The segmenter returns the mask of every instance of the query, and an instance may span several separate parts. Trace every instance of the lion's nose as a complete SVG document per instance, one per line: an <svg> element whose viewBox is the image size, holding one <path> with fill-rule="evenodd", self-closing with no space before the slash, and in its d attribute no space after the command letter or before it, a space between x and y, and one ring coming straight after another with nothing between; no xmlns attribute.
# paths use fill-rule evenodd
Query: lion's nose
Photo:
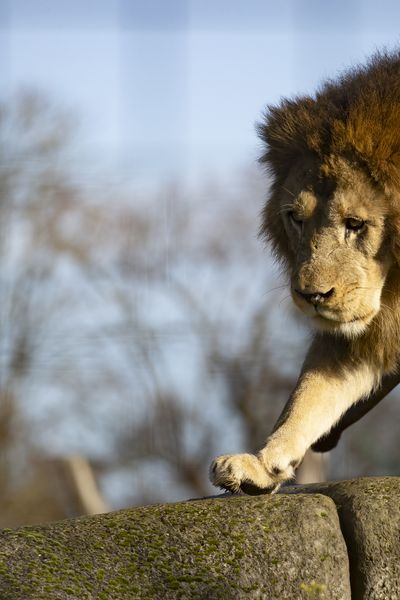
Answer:
<svg viewBox="0 0 400 600"><path fill-rule="evenodd" d="M327 299L331 297L334 293L334 288L332 288L326 292L319 291L311 292L306 292L296 289L295 291L308 302L316 306L322 303Z"/></svg>

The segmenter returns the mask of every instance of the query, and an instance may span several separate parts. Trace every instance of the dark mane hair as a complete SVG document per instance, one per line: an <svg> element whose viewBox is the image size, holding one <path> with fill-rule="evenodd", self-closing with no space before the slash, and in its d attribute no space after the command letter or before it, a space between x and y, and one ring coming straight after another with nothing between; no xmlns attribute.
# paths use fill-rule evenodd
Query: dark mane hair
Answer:
<svg viewBox="0 0 400 600"><path fill-rule="evenodd" d="M366 171L372 180L384 188L400 188L400 50L392 53L381 52L374 55L366 65L353 68L345 72L335 80L329 80L321 86L314 96L305 96L283 100L279 106L268 106L264 121L258 127L259 136L266 144L266 149L260 161L268 166L275 179L282 180L287 175L288 165L306 155L312 155L321 165L331 156L340 156L355 163Z"/></svg>

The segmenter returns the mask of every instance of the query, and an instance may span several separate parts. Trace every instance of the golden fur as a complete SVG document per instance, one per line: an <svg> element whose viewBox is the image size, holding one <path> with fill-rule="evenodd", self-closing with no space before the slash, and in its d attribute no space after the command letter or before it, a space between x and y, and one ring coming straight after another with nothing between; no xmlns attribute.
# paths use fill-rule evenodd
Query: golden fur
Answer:
<svg viewBox="0 0 400 600"><path fill-rule="evenodd" d="M317 331L295 389L271 436L258 455L225 455L214 460L209 473L214 484L233 491L241 489L248 493L263 493L277 489L282 482L293 477L295 469L310 446L323 452L335 445L342 430L375 405L398 381L400 317L400 52L391 54L377 54L364 66L348 71L336 81L329 81L314 95L283 101L279 107L270 107L258 131L267 148L261 159L269 168L272 184L262 218L261 232L271 242L275 253L286 269L294 302L307 315Z"/></svg>

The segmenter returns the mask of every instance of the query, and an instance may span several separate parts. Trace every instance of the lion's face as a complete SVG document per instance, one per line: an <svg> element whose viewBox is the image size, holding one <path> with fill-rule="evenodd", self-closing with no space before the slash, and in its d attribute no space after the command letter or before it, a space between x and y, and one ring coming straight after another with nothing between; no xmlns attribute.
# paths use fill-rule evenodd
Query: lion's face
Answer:
<svg viewBox="0 0 400 600"><path fill-rule="evenodd" d="M387 213L383 192L376 188L364 174L343 161L324 175L319 166L303 164L293 167L282 187L275 194L275 201L269 210L274 212L274 219L280 218L281 234L286 236L286 261L289 265L291 292L293 300L300 310L312 319L313 324L325 330L351 337L361 334L380 310L382 290L389 270L393 262L388 246L388 237L385 232L385 220Z"/></svg>

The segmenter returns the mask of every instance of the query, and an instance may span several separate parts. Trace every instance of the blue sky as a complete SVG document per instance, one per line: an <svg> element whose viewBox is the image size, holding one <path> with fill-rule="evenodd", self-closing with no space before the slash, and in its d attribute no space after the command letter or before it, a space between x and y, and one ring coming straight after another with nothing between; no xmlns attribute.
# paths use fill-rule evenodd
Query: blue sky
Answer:
<svg viewBox="0 0 400 600"><path fill-rule="evenodd" d="M259 149L253 126L266 104L279 101L279 97L312 91L322 78L333 75L345 66L361 61L376 49L385 46L393 49L399 41L400 3L390 0L331 0L288 0L280 2L265 0L145 0L2 0L0 7L0 88L3 96L9 96L21 87L34 87L50 95L62 105L76 110L81 121L79 150L87 161L129 172L134 179L158 181L164 178L228 171L255 161Z"/></svg>

